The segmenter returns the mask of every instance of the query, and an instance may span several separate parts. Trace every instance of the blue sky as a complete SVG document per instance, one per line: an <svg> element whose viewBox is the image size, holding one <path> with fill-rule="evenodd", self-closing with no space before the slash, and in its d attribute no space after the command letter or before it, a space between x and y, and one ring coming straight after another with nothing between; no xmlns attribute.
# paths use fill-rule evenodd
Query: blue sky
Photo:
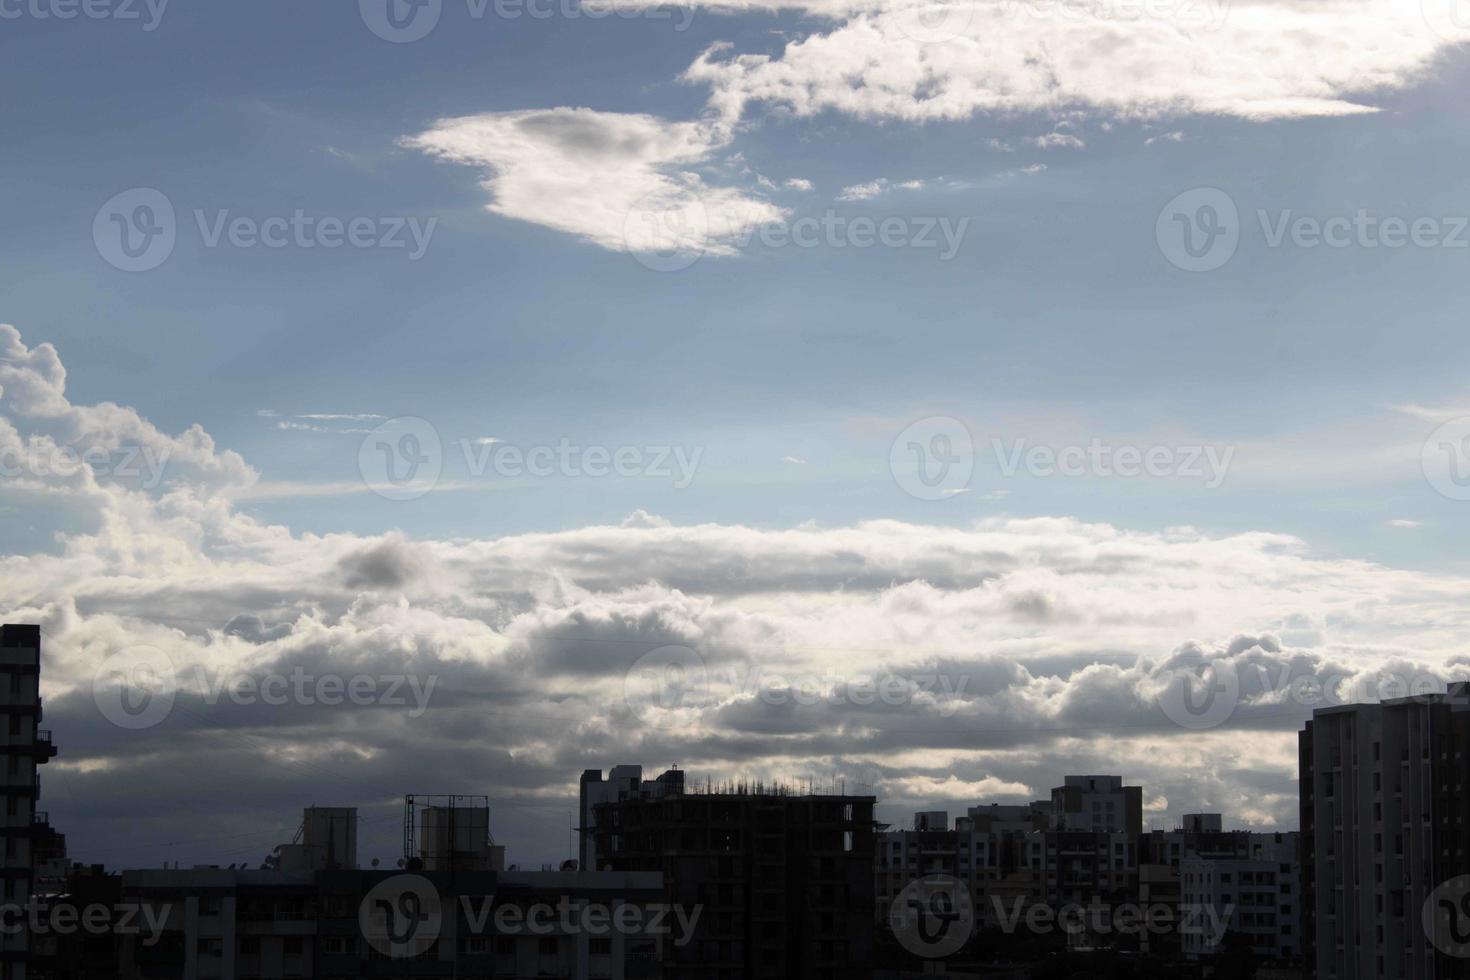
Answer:
<svg viewBox="0 0 1470 980"><path fill-rule="evenodd" d="M167 434L198 426L255 471L229 498L234 513L304 536L484 541L618 524L639 510L675 525L845 528L886 519L965 530L989 519L1053 518L1165 537L1184 525L1216 540L1257 533L1297 537L1313 556L1450 575L1462 572L1467 503L1438 493L1420 466L1421 448L1438 426L1468 416L1470 247L1271 246L1268 226L1286 216L1321 221L1361 211L1449 228L1470 211L1469 51L1438 23L1438 0L1406 17L1371 0L1205 5L1229 19L1166 44L1152 22L1112 21L1079 0L1072 18L1039 26L989 0L958 8L1014 34L917 43L900 28L907 0L672 9L667 16L474 18L462 0L445 0L437 29L413 44L375 37L354 3L201 4L171 0L153 31L136 21L38 18L31 9L0 22L0 124L10 136L0 160L0 321L61 352L70 403L125 405ZM702 199L715 220L729 202L788 225L805 217L964 223L958 248L775 246L714 230L687 269L653 271L602 212L647 186ZM520 478L467 472L459 441L518 446L682 447L701 456L688 487L661 476ZM302 210L314 218L433 221L425 249L208 247L194 213L262 221ZM1190 477L1006 475L994 447L1212 447L1232 460L1218 487ZM444 444L440 486L415 500L387 500L365 488L358 461L367 431L399 416L429 419ZM107 262L92 234L103 204L138 187L159 190L176 210L176 247L158 268L125 273ZM1185 272L1160 244L1160 214L1178 194L1218 188L1238 207L1239 248L1221 269ZM912 422L960 419L975 446L974 476L937 500L918 499L889 464L894 441ZM60 555L97 515L0 488L9 556ZM1044 84L1007 58L1042 38L1056 50ZM675 157L649 149L663 139L694 147ZM52 609L39 593L13 609Z"/></svg>
<svg viewBox="0 0 1470 980"><path fill-rule="evenodd" d="M920 123L754 112L730 146L761 173L813 181L796 212L821 214L842 188L878 178L927 180L931 187L835 207L846 213L969 216L967 240L949 263L923 251L752 248L675 274L653 274L619 253L526 222L485 214L476 172L398 146L438 118L563 105L695 119L707 90L676 78L710 43L729 40L741 51L778 51L783 37L824 27L814 16L671 11L669 19L474 19L457 3L423 42L391 45L370 34L351 5L259 4L240 10L173 3L153 32L119 21L9 23L5 118L12 133L4 181L6 318L64 349L75 392L134 405L167 429L198 422L273 480L350 479L358 440L273 431L256 410L426 416L453 438L705 445L704 477L687 491L609 481L446 495L423 507L364 499L282 500L258 506L262 515L297 527L477 534L573 526L645 507L673 517L779 524L889 516L958 523L994 513L1070 513L1137 526L1263 527L1302 534L1331 551L1417 563L1454 561L1451 534L1384 533L1383 521L1403 517L1450 528L1459 518L1412 472L1362 472L1345 481L1310 479L1323 430L1346 443L1392 404L1453 402L1464 356L1465 251L1266 250L1257 235L1221 273L1186 275L1163 260L1152 235L1158 211L1175 192L1210 185L1233 191L1243 206L1326 216L1359 208L1407 216L1453 214L1465 198L1465 61L1451 52L1427 83L1373 99L1383 112L1346 118L1255 121L1186 116L1148 122L1078 118L1084 148L990 148L1053 131L1048 113ZM1168 430L1224 444L1268 442L1300 455L1306 479L1230 480L1220 492L1114 481L988 481L1011 496L918 506L894 487L883 463L893 427L929 414L964 418L982 442L1060 428L1080 441ZM420 262L395 252L203 249L188 212L420 215L440 223ZM130 276L100 262L88 233L95 209L115 193L136 186L160 188L183 214L184 240L162 269ZM1043 174L1001 176L1040 163Z"/></svg>
<svg viewBox="0 0 1470 980"><path fill-rule="evenodd" d="M1243 204L1324 216L1365 207L1387 215L1453 215L1470 180L1454 162L1464 158L1467 114L1458 107L1467 63L1452 54L1425 84L1376 98L1381 113L1344 119L1077 121L1086 148L994 150L1054 130L1045 112L908 125L825 113L793 119L789 113L754 113L729 149L769 175L815 184L797 213L822 213L842 188L884 177L932 182L929 188L838 206L845 214L969 216L967 239L951 263L931 252L763 249L652 274L620 253L485 211L475 173L397 145L438 118L561 106L695 118L707 91L677 75L711 43L778 51L784 37L819 30L824 22L801 14L725 16L674 9L668 19L476 19L449 3L439 29L417 44L386 44L362 25L352 4L253 4L247 10L171 4L151 33L135 22L21 21L8 25L4 67L9 131L26 134L6 151L6 313L33 338L51 339L66 351L74 392L142 407L149 418L174 429L198 422L272 479L330 481L351 478L357 439L273 431L255 412L373 414L429 417L450 438L680 443L706 446L704 478L688 492L609 483L447 495L430 505L382 505L381 500L278 500L258 512L296 527L481 534L560 528L645 508L681 518L780 525L864 516L963 522L994 513L1059 513L1145 526L1261 527L1303 534L1325 549L1427 564L1456 558L1449 534L1383 533L1385 519L1411 519L1446 527L1459 515L1429 492L1417 472L1360 472L1346 480L1309 479L1316 455L1346 449L1357 426L1374 429L1389 405L1454 401L1467 343L1457 312L1464 308L1464 251L1270 250L1248 241L1236 260L1216 276L1186 275L1162 259L1152 233L1158 210L1176 191L1222 186ZM916 507L882 467L892 425L917 416L960 416L983 441L1060 427L1075 438L1137 439L1152 430L1300 455L1306 480L1241 478L1205 495L1190 487L1074 479L1071 486L991 479L991 487L1016 490L1003 501L970 499ZM205 250L190 212L438 217L424 259L405 263L403 253ZM129 187L155 187L183 214L186 239L161 270L128 276L99 260L88 233L96 206ZM1044 173L1004 176L1018 167L1045 165ZM1324 429L1346 447L1322 448Z"/></svg>

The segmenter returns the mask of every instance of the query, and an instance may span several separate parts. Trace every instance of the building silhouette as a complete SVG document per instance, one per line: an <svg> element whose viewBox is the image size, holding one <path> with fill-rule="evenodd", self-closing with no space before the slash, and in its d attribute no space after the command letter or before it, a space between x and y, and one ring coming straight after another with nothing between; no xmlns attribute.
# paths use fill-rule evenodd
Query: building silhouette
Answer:
<svg viewBox="0 0 1470 980"><path fill-rule="evenodd" d="M0 822L0 906L26 908L35 890L38 829L37 803L40 791L39 767L57 755L49 732L41 728L42 706L39 690L41 651L40 627L35 625L4 625L0 630L0 746L5 758L0 784L5 800ZM31 937L27 928L0 933L0 980L26 980L31 951Z"/></svg>
<svg viewBox="0 0 1470 980"><path fill-rule="evenodd" d="M1458 901L1439 924L1445 936L1426 926L1424 911L1437 889L1465 882L1470 866L1470 684L1459 683L1445 693L1318 709L1299 735L1305 945L1318 980L1440 980L1470 976L1470 960L1446 949L1457 939L1470 944L1470 911Z"/></svg>
<svg viewBox="0 0 1470 980"><path fill-rule="evenodd" d="M705 787L702 791L671 790L683 780L665 772L650 790L595 804L592 824L583 828L595 838L594 851L598 865L618 871L659 872L668 902L704 908L693 943L666 950L662 976L682 980L772 980L794 976L810 980L851 980L871 975L874 895L874 797L833 794L796 795L780 787L746 784ZM583 787L599 785L590 770L583 778Z"/></svg>

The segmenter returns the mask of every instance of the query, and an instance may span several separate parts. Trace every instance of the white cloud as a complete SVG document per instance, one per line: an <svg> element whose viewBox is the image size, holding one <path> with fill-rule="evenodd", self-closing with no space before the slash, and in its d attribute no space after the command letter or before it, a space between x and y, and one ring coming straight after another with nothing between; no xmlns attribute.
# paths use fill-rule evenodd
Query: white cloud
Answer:
<svg viewBox="0 0 1470 980"><path fill-rule="evenodd" d="M483 185L493 198L486 208L494 213L571 233L603 248L621 251L657 251L669 248L692 248L712 254L734 254L736 239L751 229L781 218L784 212L771 203L735 188L710 184L696 171L729 143L728 129L711 124L671 121L644 114L601 112L582 107L495 113L440 120L425 132L404 139L404 144L454 162L485 168Z"/></svg>
<svg viewBox="0 0 1470 980"><path fill-rule="evenodd" d="M845 187L839 192L838 200L851 202L871 199L894 190L920 190L926 186L925 180L915 179L895 181L880 177L872 181Z"/></svg>
<svg viewBox="0 0 1470 980"><path fill-rule="evenodd" d="M844 3L837 0L722 0L715 9L799 8L839 20L833 30L789 42L779 56L734 53L725 45L714 46L691 66L686 77L712 86L712 105L734 119L755 103L782 106L803 117L830 110L865 118L918 120L961 119L979 113L1087 111L1112 118L1160 118L1202 113L1260 120L1370 112L1375 93L1419 82L1451 42L1470 40L1470 30L1445 21L1432 30L1419 3L1383 0L1276 0L1234 5L1180 4L1141 14L1138 4L1097 0L878 0Z"/></svg>
<svg viewBox="0 0 1470 980"><path fill-rule="evenodd" d="M652 765L676 758L698 776L863 777L895 808L1048 788L1067 772L1122 771L1175 814L1210 799L1212 806L1262 822L1293 821L1294 730L1310 711L1254 679L1338 673L1358 683L1398 670L1464 676L1470 624L1464 577L1319 556L1297 538L1262 532L1217 537L1182 528L1149 534L1069 519L991 519L960 528L887 521L788 529L677 523L639 510L621 524L487 539L418 540L400 534L300 533L256 521L231 507L255 473L199 430L168 438L127 407L71 404L59 355L46 344L27 349L14 329L0 326L0 449L60 438L110 446L142 439L182 460L171 482L155 489L110 482L87 470L70 481L0 479L0 495L63 504L86 517L83 528L59 526L56 548L0 557L0 619L44 625L47 717L63 750L50 808L90 860L138 860L134 840L185 840L203 822L237 834L329 793L341 802L379 807L391 826L393 794L474 778L496 792L497 822L519 860L555 859L565 837L535 806L565 811L583 767L631 761ZM438 692L421 717L393 708L210 705L193 690L194 671L290 674L296 667L312 673L433 676ZM187 688L176 720L132 733L107 726L90 698L93 674L108 655L142 643L167 653ZM1199 735L1173 727L1153 700L1177 667L1224 662L1252 681L1236 714L1221 731ZM671 716L650 716L626 697L625 677L642 655L672 643L695 650L709 670L709 698ZM866 677L941 678L899 703L775 703L760 693L781 678L807 677L830 695ZM102 813L137 829L128 841L104 835ZM213 845L169 853L185 861L221 859ZM1237 753L1243 729L1251 730L1252 762L1242 767ZM27 506L28 520L43 520L49 509Z"/></svg>
<svg viewBox="0 0 1470 980"><path fill-rule="evenodd" d="M882 179L845 187L839 192L838 199L844 201L854 201L870 199L881 194L887 183Z"/></svg>
<svg viewBox="0 0 1470 980"><path fill-rule="evenodd" d="M1412 529L1421 527L1422 523L1418 521L1407 519L1392 519L1385 522L1386 526L1397 529Z"/></svg>
<svg viewBox="0 0 1470 980"><path fill-rule="evenodd" d="M570 233L607 249L642 252L687 250L732 255L753 229L786 216L782 208L733 186L710 183L704 170L720 170L711 158L728 147L738 121L761 106L808 117L830 111L870 120L918 122L1033 113L1061 120L1055 130L1025 141L1044 149L1087 145L1064 127L1085 118L1107 132L1115 119L1163 120L1198 114L1267 120L1374 113L1376 97L1426 79L1449 48L1470 40L1470 28L1451 18L1446 0L1259 0L1245 5L1218 0L1143 6L1129 0L711 0L704 6L721 13L795 9L826 19L831 29L787 41L779 54L741 53L726 41L713 44L686 69L682 79L709 87L708 106L717 122L679 122L646 115L565 108L491 113L441 121L403 143L447 159L484 168L491 212ZM869 199L886 188L873 181L844 188L839 200ZM662 0L606 0L604 7L656 7ZM740 153L720 162L751 174ZM753 185L775 191L776 181L754 174ZM787 189L810 190L809 181L786 180ZM991 138L990 148L1010 152L1012 144ZM1182 139L1172 130L1147 141Z"/></svg>
<svg viewBox="0 0 1470 980"><path fill-rule="evenodd" d="M1072 134L1055 131L1032 139L1032 143L1039 148L1043 149L1058 148L1085 148L1086 144L1081 138Z"/></svg>

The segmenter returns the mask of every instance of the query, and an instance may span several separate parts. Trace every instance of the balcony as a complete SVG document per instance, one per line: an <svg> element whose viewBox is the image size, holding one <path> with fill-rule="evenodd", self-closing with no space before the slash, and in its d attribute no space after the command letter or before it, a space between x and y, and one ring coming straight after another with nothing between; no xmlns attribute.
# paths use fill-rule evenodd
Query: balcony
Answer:
<svg viewBox="0 0 1470 980"><path fill-rule="evenodd" d="M53 741L51 730L38 729L35 734L33 745L33 754L37 763L41 764L55 757L58 751Z"/></svg>

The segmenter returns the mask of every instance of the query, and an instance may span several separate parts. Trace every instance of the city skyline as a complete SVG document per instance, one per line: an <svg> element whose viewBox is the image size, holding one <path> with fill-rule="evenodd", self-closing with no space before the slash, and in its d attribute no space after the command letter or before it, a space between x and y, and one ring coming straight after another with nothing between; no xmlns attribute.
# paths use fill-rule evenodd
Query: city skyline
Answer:
<svg viewBox="0 0 1470 980"><path fill-rule="evenodd" d="M691 786L783 786L873 798L873 822L905 835L915 814L954 817L932 861L968 870L973 898L1065 905L1069 874L1142 904L1251 892L1252 935L1180 945L1165 957L1255 955L1302 966L1316 940L1334 947L1324 972L1413 972L1434 959L1401 913L1453 860L1408 869L1394 845L1416 810L1372 798L1354 779L1402 786L1393 767L1313 768L1302 732L1345 746L1380 719L1460 730L1452 703L1470 678L1470 393L1470 173L1470 0L256 0L0 0L0 623L9 624L8 849L17 868L85 861L77 887L108 896L123 885L103 869L250 871L217 879L244 905L259 901L265 855L334 807L352 809L356 877L291 882L302 904L366 899L384 862L411 859L404 797L484 797L497 831L475 870L562 868L598 807L702 842L707 868L678 870L662 840L601 830L624 875L717 873L718 936L698 955L567 941L544 955L721 972L899 970L893 935L865 950L870 897L854 878L847 803L751 801L694 811L786 827L789 894L843 907L759 961L764 919L741 904L764 880L726 864L718 835L629 772L685 773ZM1361 839L1302 858L1303 886L1341 854L1391 881L1371 908L1288 893L1284 838L1339 824L1347 800ZM167 960L222 956L260 966L226 931L171 936ZM1410 850L1456 847L1453 788ZM1246 836L1168 848L1203 814ZM1419 758L1413 785L1462 785L1451 759ZM193 901L197 881L177 873L126 885ZM646 881L580 881L578 895L655 894ZM924 854L897 863L875 893L903 895ZM351 958L281 936L268 956ZM1078 794L1097 797L1096 828L1067 808ZM0 937L0 980L25 953ZM36 634L40 688L25 689Z"/></svg>

